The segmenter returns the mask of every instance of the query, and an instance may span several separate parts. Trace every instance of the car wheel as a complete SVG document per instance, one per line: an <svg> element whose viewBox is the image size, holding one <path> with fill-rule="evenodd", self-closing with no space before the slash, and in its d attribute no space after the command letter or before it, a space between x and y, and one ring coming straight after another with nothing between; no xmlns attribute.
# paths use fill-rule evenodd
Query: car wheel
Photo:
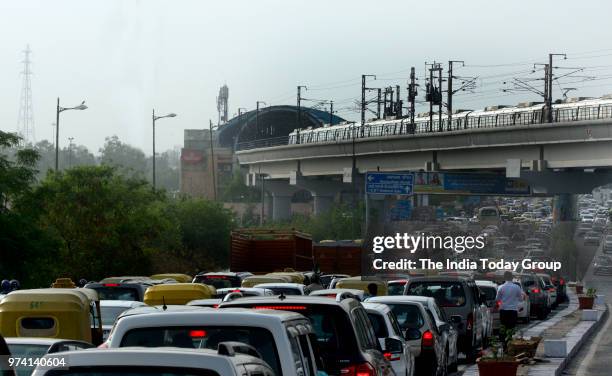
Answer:
<svg viewBox="0 0 612 376"><path fill-rule="evenodd" d="M546 313L546 309L542 307L543 308L539 308L537 314L537 318L540 320L545 320L547 315Z"/></svg>

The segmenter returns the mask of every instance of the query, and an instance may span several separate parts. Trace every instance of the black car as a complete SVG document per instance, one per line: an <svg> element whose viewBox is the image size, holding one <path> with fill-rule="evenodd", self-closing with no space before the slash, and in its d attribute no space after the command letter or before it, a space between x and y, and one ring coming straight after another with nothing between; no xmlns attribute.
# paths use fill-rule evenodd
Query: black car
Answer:
<svg viewBox="0 0 612 376"><path fill-rule="evenodd" d="M84 287L96 290L100 300L115 300L142 301L144 300L144 293L148 287L153 285L150 283L132 281L134 282L124 282L119 281L115 282L94 282L86 284Z"/></svg>
<svg viewBox="0 0 612 376"><path fill-rule="evenodd" d="M458 339L457 343L459 351L463 352L469 360L475 360L479 350L486 341L486 321L489 309L486 303L486 297L478 288L472 278L444 276L429 276L427 277L417 277L410 280L406 290L406 295L415 295L433 297L438 305L452 321L458 333Z"/></svg>
<svg viewBox="0 0 612 376"><path fill-rule="evenodd" d="M194 278L192 282L195 283L199 283L213 286L218 289L224 288L237 287L241 287L242 280L247 277L252 275L251 273L243 272L203 272L197 274Z"/></svg>
<svg viewBox="0 0 612 376"><path fill-rule="evenodd" d="M329 375L358 375L369 376L393 374L391 365L383 354L378 340L367 313L363 307L357 300L350 298L339 300L323 297L296 296L281 296L244 298L220 304L219 309L230 307L238 307L260 309L278 309L297 312L309 318L315 331L317 352L321 358L321 364L318 368L323 370Z"/></svg>

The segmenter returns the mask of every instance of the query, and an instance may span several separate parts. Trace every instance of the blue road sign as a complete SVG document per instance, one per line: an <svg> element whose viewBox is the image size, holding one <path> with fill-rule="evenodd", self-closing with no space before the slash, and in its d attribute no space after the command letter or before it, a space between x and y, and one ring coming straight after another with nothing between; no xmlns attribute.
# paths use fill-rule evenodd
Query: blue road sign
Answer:
<svg viewBox="0 0 612 376"><path fill-rule="evenodd" d="M413 191L414 174L410 173L397 173L375 172L366 172L366 193L371 194L407 195L411 195Z"/></svg>

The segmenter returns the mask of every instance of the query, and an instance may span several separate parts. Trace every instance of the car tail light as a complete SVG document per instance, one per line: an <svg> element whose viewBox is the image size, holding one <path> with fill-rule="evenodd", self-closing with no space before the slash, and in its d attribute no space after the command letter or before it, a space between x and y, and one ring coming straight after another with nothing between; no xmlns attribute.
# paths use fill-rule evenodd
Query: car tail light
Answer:
<svg viewBox="0 0 612 376"><path fill-rule="evenodd" d="M376 376L376 372L374 368L368 363L361 363L363 364L350 365L340 370L340 374L344 376Z"/></svg>
<svg viewBox="0 0 612 376"><path fill-rule="evenodd" d="M383 354L385 358L389 361L395 361L400 360L400 355L398 354L394 354L390 352L386 352Z"/></svg>
<svg viewBox="0 0 612 376"><path fill-rule="evenodd" d="M306 310L306 306L290 305L279 305L275 306L255 306L254 309L263 309L282 310L292 311L301 310Z"/></svg>
<svg viewBox="0 0 612 376"><path fill-rule="evenodd" d="M219 307L219 304L215 304L214 303L213 308L215 308L215 309Z"/></svg>
<svg viewBox="0 0 612 376"><path fill-rule="evenodd" d="M204 330L190 330L189 332L189 336L193 338L201 338L206 337L206 331Z"/></svg>
<svg viewBox="0 0 612 376"><path fill-rule="evenodd" d="M466 330L471 331L473 327L473 315L474 314L470 313L467 318L467 321Z"/></svg>
<svg viewBox="0 0 612 376"><path fill-rule="evenodd" d="M435 340L435 339L432 332L428 330L422 334L422 347L433 347Z"/></svg>
<svg viewBox="0 0 612 376"><path fill-rule="evenodd" d="M539 288L535 288L531 290L532 292L533 293L538 294L540 293L540 289Z"/></svg>
<svg viewBox="0 0 612 376"><path fill-rule="evenodd" d="M102 285L105 287L117 287L121 285L118 283L106 283Z"/></svg>
<svg viewBox="0 0 612 376"><path fill-rule="evenodd" d="M502 302L503 301L499 300L497 302L496 300L495 308L499 310L502 304Z"/></svg>

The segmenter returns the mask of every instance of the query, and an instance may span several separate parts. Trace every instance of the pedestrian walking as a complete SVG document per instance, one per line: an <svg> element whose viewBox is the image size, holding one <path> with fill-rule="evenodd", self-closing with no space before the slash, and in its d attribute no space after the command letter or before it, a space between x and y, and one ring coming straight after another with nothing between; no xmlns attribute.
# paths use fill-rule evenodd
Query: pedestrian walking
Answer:
<svg viewBox="0 0 612 376"><path fill-rule="evenodd" d="M522 299L522 289L516 284L512 282L513 277L512 272L506 271L504 274L505 283L499 286L497 291L496 300L500 304L500 308L499 312L500 316L500 325L507 330L515 328L518 318L518 308L519 304ZM500 339L505 349L505 344L504 331L500 330Z"/></svg>

